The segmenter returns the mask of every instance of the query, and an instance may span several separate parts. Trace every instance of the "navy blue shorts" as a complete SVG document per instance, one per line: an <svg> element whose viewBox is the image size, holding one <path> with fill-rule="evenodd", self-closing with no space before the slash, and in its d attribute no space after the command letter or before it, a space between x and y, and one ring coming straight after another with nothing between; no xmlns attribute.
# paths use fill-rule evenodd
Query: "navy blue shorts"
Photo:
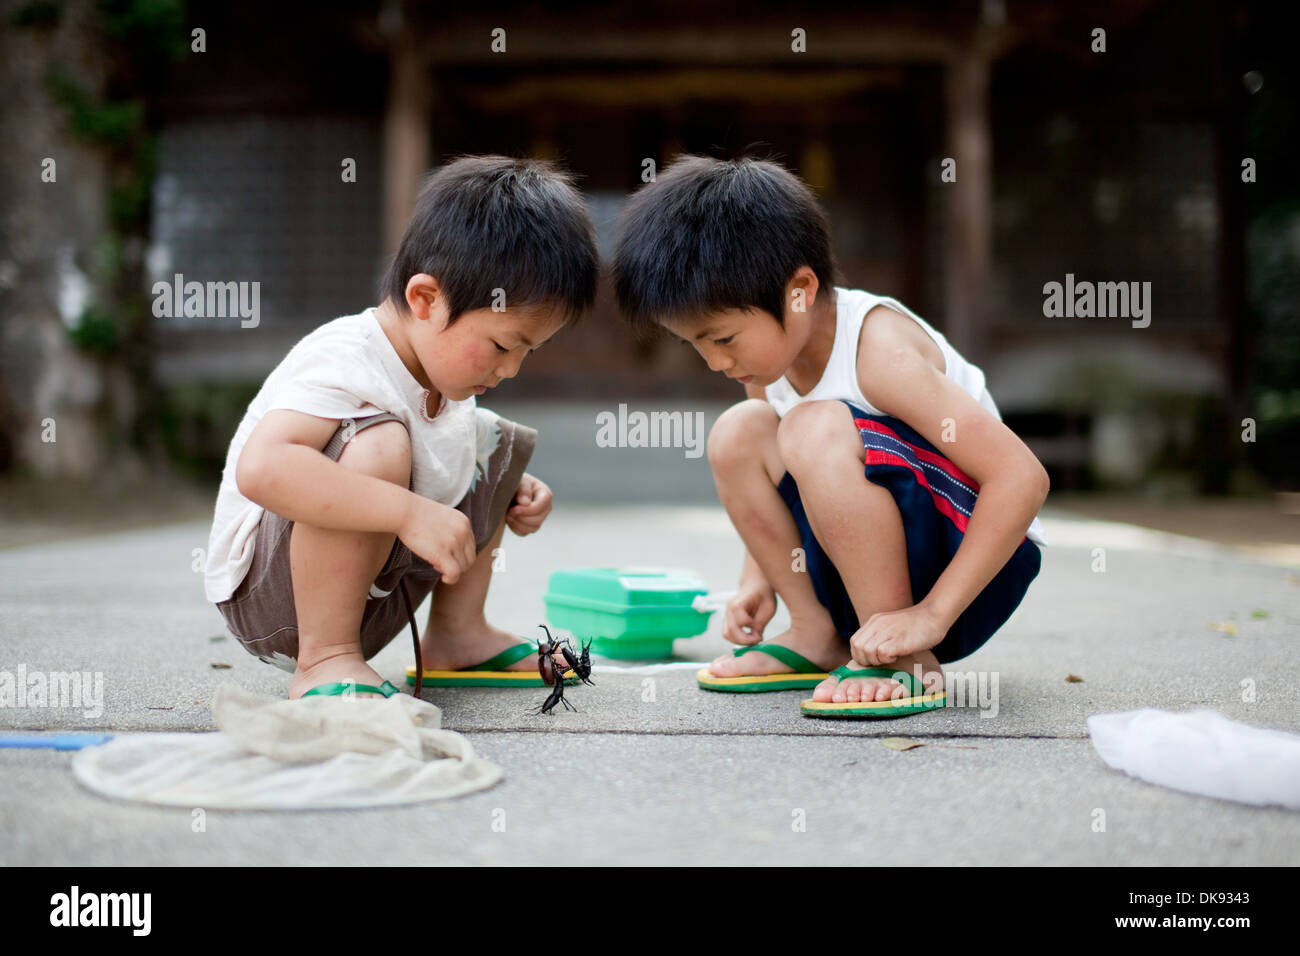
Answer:
<svg viewBox="0 0 1300 956"><path fill-rule="evenodd" d="M963 539L979 486L916 431L894 417L870 415L845 401L858 426L865 449L865 478L889 490L900 510L905 537L913 603L921 602L947 567ZM975 652L1002 626L1021 601L1041 567L1041 553L1036 543L1025 537L1004 567L964 611L941 642L931 650L941 664L959 660ZM777 489L791 510L800 535L807 566L819 602L828 609L840 635L848 639L862 626L837 570L811 531L793 475L786 473Z"/></svg>

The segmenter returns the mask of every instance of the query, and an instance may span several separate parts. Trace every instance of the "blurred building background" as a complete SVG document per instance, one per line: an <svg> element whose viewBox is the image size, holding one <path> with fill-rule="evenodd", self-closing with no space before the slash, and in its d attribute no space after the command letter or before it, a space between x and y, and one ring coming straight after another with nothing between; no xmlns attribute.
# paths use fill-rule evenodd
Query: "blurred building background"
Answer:
<svg viewBox="0 0 1300 956"><path fill-rule="evenodd" d="M31 2L3 3L4 234L0 251L0 471L32 475L98 475L163 467L216 483L238 419L263 379L298 339L322 323L376 304L375 285L404 228L421 172L458 154L492 152L554 159L580 176L607 252L622 198L641 184L647 159L661 168L680 152L766 155L786 163L814 186L832 221L834 249L847 285L900 298L984 368L1005 417L1051 470L1054 490L1129 487L1215 492L1296 489L1300 438L1300 185L1296 183L1297 79L1280 6L1226 0L1067 2L811 3L770 11L710 2L568 4L562 13L510 1L476 13L399 0L315 3L307 15L249 2ZM725 401L742 397L675 341L635 342L620 324L606 283L594 313L551 340L499 394L507 402ZM260 282L260 325L246 330L236 318L154 318L149 287L180 273L188 280ZM1045 318L1043 285L1075 280L1152 283L1151 325L1135 329L1126 318ZM59 451L40 437L45 419L57 421ZM57 159L57 184L40 179L47 157ZM355 183L340 175L346 159L355 160ZM956 182L941 172L955 158Z"/></svg>

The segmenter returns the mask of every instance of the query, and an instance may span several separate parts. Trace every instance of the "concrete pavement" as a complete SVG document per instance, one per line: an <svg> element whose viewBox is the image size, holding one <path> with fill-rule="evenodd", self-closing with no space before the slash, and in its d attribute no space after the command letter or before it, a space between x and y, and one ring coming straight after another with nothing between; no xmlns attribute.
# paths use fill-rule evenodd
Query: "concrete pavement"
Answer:
<svg viewBox="0 0 1300 956"><path fill-rule="evenodd" d="M1253 725L1299 732L1300 575L1220 547L1103 522L1077 520L1047 511L1045 565L1022 607L983 650L946 668L997 680L997 714L971 706L878 722L812 720L798 713L802 691L749 696L705 693L696 687L692 665L726 650L715 619L707 634L676 643L677 666L640 668L622 661L598 667L595 687L575 687L569 695L581 712L542 717L527 714L545 695L535 690L439 689L425 695L443 709L444 726L461 731L506 773L502 784L466 798L399 809L294 813L209 811L207 832L191 833L189 811L105 801L73 781L68 753L0 749L0 864L18 864L615 863L953 864L957 863L1246 865L1292 863L1300 850L1300 814L1184 794L1145 783L1106 767L1087 740L1087 715L1149 706L1172 710L1206 706ZM0 728L212 731L211 694L226 679L266 694L284 695L289 677L242 651L204 596L194 549L207 547L206 521L0 550L0 670L99 671L104 679L103 713L90 719L83 708L0 708ZM542 596L551 570L584 565L640 564L691 567L716 591L733 588L742 550L722 511L706 505L558 507L541 535L505 539L506 568L493 583L488 616L530 637L544 619ZM407 633L376 657L376 669L396 682L411 659ZM684 459L683 501L691 501L708 466ZM884 747L881 739L902 734L925 745L903 752ZM1107 830L1093 830L1096 809L1106 810ZM1097 548L1105 549L1105 572L1094 571Z"/></svg>

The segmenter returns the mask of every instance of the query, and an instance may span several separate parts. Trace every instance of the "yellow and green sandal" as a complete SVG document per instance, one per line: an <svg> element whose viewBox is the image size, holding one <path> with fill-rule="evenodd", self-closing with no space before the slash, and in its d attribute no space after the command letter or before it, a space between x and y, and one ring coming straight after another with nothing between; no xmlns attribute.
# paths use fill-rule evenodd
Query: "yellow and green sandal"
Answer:
<svg viewBox="0 0 1300 956"><path fill-rule="evenodd" d="M810 699L801 702L801 712L806 716L830 718L856 717L873 718L889 718L907 716L919 712L944 707L946 702L946 690L925 695L921 681L911 673L886 667L851 668L848 664L832 670L831 675L839 679L867 677L882 677L896 679L906 688L909 696L897 699L865 702L820 702Z"/></svg>
<svg viewBox="0 0 1300 956"><path fill-rule="evenodd" d="M506 669L531 654L538 654L538 644L524 641L475 666L458 670L424 670L422 682L424 687L480 686L485 687L541 687L548 686L536 669L512 671ZM416 667L408 666L406 673L406 684L415 686ZM566 685L577 681L577 674L570 669L564 674Z"/></svg>
<svg viewBox="0 0 1300 956"><path fill-rule="evenodd" d="M326 696L348 696L362 694L382 694L386 699L401 692L390 682L386 680L379 687L347 681L319 685L303 693L299 698L313 695Z"/></svg>
<svg viewBox="0 0 1300 956"><path fill-rule="evenodd" d="M708 690L728 692L764 692L811 688L828 678L829 674L807 659L785 646L760 642L756 644L733 649L733 656L738 657L753 651L765 652L793 669L794 673L782 673L733 677L720 677L712 674L707 667L697 672L697 681L700 687Z"/></svg>

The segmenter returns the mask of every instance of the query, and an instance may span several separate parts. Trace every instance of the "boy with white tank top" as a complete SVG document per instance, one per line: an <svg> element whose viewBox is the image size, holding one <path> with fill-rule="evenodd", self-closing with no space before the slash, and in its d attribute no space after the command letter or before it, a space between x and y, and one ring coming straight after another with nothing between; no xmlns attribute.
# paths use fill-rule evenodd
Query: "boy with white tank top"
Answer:
<svg viewBox="0 0 1300 956"><path fill-rule="evenodd" d="M635 329L665 327L694 346L711 368L743 383L748 398L721 415L709 436L708 454L722 502L747 547L740 585L725 614L723 636L739 646L698 673L699 685L707 690L741 692L812 688L800 711L815 717L897 717L947 705L940 665L973 654L1007 620L1038 573L1045 536L1037 515L1049 488L1047 473L1026 446L1005 426L980 369L963 358L938 331L894 299L836 286L826 219L807 186L781 166L762 160L725 161L689 156L680 159L631 197L621 217L613 270L620 310ZM770 641L761 641L779 596L787 603L792 627Z"/></svg>

